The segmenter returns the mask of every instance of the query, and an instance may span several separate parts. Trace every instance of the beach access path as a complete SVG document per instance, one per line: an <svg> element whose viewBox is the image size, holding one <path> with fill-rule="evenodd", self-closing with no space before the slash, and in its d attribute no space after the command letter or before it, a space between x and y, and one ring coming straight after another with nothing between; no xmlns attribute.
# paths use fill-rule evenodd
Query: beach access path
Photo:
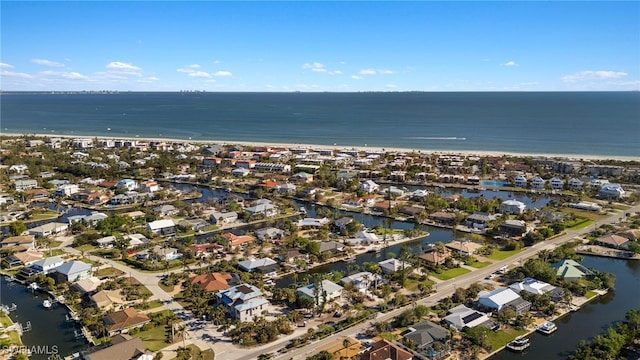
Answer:
<svg viewBox="0 0 640 360"><path fill-rule="evenodd" d="M302 360L323 348L338 337L353 337L367 328L372 324L368 321L348 328L324 339L313 342L307 345L279 355L277 351L284 347L292 339L302 335L302 330L295 331L290 335L281 337L275 341L264 345L247 348L241 348L216 336L220 335L210 322L204 323L194 317L192 313L186 310L158 285L165 272L142 272L112 260L90 255L84 255L87 259L100 262L113 267L136 279L150 290L154 298L165 304L157 310L168 309L176 313L182 320L181 324L187 327L189 334L185 344L193 344L204 350L213 348L217 360L247 360L256 359L260 354L272 353L276 355L275 359L284 359ZM640 203L630 208L602 219L587 228L576 230L567 230L560 236L525 249L516 255L485 267L446 281L436 284L434 294L418 301L415 304L430 306L437 304L440 300L452 295L458 287L467 288L474 282L481 281L484 277L506 265L514 264L519 266L542 250L552 250L563 243L587 233L598 226L619 222L628 213L640 212ZM373 322L389 321L414 305L414 303L385 313L379 313ZM81 252L70 247L73 237L61 237L62 243L60 248L71 254L81 256ZM163 359L170 359L176 356L175 350L182 346L182 341L170 345L163 349ZM181 272L183 269L175 269L168 272Z"/></svg>

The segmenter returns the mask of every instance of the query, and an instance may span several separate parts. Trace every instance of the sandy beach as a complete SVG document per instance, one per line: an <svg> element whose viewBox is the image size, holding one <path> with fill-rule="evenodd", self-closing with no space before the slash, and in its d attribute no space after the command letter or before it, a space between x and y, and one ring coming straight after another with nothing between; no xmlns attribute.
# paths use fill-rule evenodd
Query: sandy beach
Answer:
<svg viewBox="0 0 640 360"><path fill-rule="evenodd" d="M490 151L480 151L425 149L400 148L396 147L327 145L295 143L278 143L243 141L234 141L218 139L212 139L208 140L200 139L195 140L190 138L186 139L174 138L144 137L109 136L99 135L81 135L57 134L53 133L47 134L37 133L27 135L31 136L49 138L63 138L67 139L82 138L121 140L133 140L149 142L152 141L175 143L182 143L186 142L195 144L238 145L252 147L260 146L267 147L284 147L292 149L322 149L345 150L356 150L364 152L385 152L429 154L488 157L499 156L526 157L536 157L553 158L577 161L582 160L605 160L628 161L640 161L640 157L626 156L593 155L579 154L556 154L516 152ZM0 133L0 136L15 137L23 137L25 134Z"/></svg>

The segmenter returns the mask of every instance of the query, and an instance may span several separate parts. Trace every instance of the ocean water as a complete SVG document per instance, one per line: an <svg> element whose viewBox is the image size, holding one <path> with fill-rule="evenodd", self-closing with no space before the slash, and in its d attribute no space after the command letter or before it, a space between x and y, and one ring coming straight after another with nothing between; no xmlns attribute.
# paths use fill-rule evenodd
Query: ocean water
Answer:
<svg viewBox="0 0 640 360"><path fill-rule="evenodd" d="M640 157L640 92L480 92L456 93L405 92L401 93L129 93L107 94L47 94L5 93L0 96L0 128L3 133L43 133L47 134L177 138L183 139L270 142L276 143L382 147L427 150L493 151L538 154L573 154Z"/></svg>

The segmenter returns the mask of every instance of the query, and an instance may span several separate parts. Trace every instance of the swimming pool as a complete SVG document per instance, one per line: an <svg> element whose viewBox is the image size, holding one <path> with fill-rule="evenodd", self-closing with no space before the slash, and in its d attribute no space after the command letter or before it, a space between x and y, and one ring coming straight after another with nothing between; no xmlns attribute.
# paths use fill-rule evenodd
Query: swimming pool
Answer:
<svg viewBox="0 0 640 360"><path fill-rule="evenodd" d="M482 180L481 183L482 186L499 187L506 187L510 185L509 182L503 181L486 180Z"/></svg>

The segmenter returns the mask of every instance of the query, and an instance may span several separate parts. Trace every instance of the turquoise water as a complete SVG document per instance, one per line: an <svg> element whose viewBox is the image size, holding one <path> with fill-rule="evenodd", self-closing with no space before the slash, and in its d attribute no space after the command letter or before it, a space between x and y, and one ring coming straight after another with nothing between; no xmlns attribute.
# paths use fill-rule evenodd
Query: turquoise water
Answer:
<svg viewBox="0 0 640 360"><path fill-rule="evenodd" d="M626 156L640 157L640 92L506 92L448 93L407 92L403 93L137 93L101 94L29 94L3 93L0 97L1 131L5 133L42 133L78 135L161 137L200 140L220 140L352 146L392 147L425 150L493 151L500 152Z"/></svg>
<svg viewBox="0 0 640 360"><path fill-rule="evenodd" d="M503 181L483 180L481 182L481 186L500 187L506 187L511 185L507 182Z"/></svg>

